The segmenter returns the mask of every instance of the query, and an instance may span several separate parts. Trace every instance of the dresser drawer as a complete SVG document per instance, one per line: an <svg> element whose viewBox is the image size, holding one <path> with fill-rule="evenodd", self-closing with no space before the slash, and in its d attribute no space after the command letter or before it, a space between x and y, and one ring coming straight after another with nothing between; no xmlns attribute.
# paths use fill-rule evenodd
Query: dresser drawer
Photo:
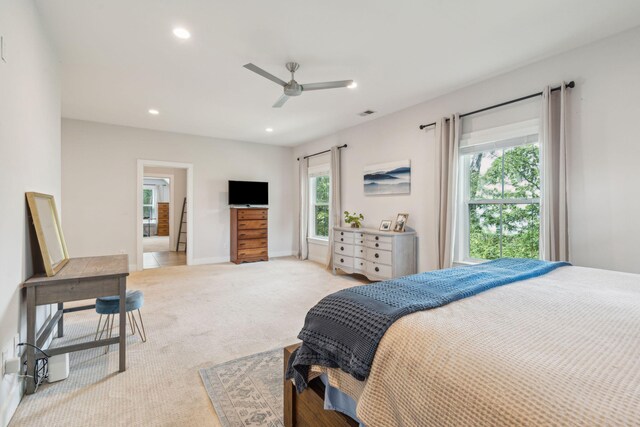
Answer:
<svg viewBox="0 0 640 427"><path fill-rule="evenodd" d="M268 211L261 209L244 209L238 211L238 220L249 219L268 219Z"/></svg>
<svg viewBox="0 0 640 427"><path fill-rule="evenodd" d="M366 247L379 250L386 250L391 251L393 246L391 242L381 241L370 240L366 240L365 243Z"/></svg>
<svg viewBox="0 0 640 427"><path fill-rule="evenodd" d="M354 256L356 257L365 258L366 249L365 246L364 246L357 244L355 245L354 246Z"/></svg>
<svg viewBox="0 0 640 427"><path fill-rule="evenodd" d="M355 257L354 260L354 270L355 270L362 273L363 275L366 271L366 260L364 259Z"/></svg>
<svg viewBox="0 0 640 427"><path fill-rule="evenodd" d="M353 256L354 254L354 246L349 244L341 243L335 243L334 246L335 253L339 255Z"/></svg>
<svg viewBox="0 0 640 427"><path fill-rule="evenodd" d="M261 238L263 239L253 239L239 240L238 243L238 249L242 249L263 248L267 248L268 244L268 242L266 238Z"/></svg>
<svg viewBox="0 0 640 427"><path fill-rule="evenodd" d="M348 232L344 232L336 231L334 235L334 242L337 243L344 243L353 244L354 242L354 233Z"/></svg>
<svg viewBox="0 0 640 427"><path fill-rule="evenodd" d="M267 238L268 234L268 230L265 228L266 229L246 230L242 230L238 232L238 240L251 239L263 238Z"/></svg>
<svg viewBox="0 0 640 427"><path fill-rule="evenodd" d="M268 249L266 248L251 248L249 249L239 249L238 252L238 257L248 257L246 258L254 257L267 256L268 254Z"/></svg>
<svg viewBox="0 0 640 427"><path fill-rule="evenodd" d="M388 265L384 265L376 263L377 262L366 261L366 270L367 274L370 274L378 277L382 279L390 279L392 276L392 267Z"/></svg>
<svg viewBox="0 0 640 427"><path fill-rule="evenodd" d="M354 265L354 261L353 263L354 258L353 257L345 256L338 254L334 254L334 264L337 266L342 266L346 268L352 269Z"/></svg>
<svg viewBox="0 0 640 427"><path fill-rule="evenodd" d="M394 238L390 236L374 235L366 235L366 241L377 242L392 243L393 239Z"/></svg>
<svg viewBox="0 0 640 427"><path fill-rule="evenodd" d="M382 264L391 265L392 263L392 255L390 251L378 250L370 248L366 248L366 254L365 258L369 261L371 261Z"/></svg>
<svg viewBox="0 0 640 427"><path fill-rule="evenodd" d="M263 229L267 229L268 224L267 220L239 220L238 223L238 230Z"/></svg>

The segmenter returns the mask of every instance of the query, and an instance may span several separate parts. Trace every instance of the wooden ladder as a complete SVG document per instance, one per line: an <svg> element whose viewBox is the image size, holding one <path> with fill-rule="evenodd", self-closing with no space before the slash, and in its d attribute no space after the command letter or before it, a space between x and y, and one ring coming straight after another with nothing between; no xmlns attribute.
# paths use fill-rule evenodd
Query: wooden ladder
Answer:
<svg viewBox="0 0 640 427"><path fill-rule="evenodd" d="M183 203L183 207L182 211L180 224L178 238L176 246L176 251L179 252L180 250L180 244L184 245L183 251L187 251L187 234L186 230L183 230L183 226L186 225L186 202L187 200L185 196ZM183 238L184 235L184 240Z"/></svg>

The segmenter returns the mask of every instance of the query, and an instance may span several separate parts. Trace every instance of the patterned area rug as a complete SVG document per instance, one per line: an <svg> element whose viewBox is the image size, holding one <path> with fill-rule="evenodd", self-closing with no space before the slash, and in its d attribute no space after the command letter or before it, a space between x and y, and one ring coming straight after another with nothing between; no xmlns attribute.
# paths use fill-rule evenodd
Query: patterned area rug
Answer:
<svg viewBox="0 0 640 427"><path fill-rule="evenodd" d="M252 355L200 370L200 374L208 394L223 426L227 427L254 426L265 426L272 427L283 426L283 349L278 349Z"/></svg>

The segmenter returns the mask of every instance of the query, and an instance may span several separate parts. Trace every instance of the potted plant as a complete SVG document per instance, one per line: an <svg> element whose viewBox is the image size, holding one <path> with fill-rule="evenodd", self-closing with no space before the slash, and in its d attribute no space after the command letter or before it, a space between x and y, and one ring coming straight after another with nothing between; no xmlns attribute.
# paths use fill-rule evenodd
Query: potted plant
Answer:
<svg viewBox="0 0 640 427"><path fill-rule="evenodd" d="M352 228L360 228L361 226L362 221L364 220L364 215L355 213L351 214L347 211L344 212L345 218L345 223L350 224Z"/></svg>

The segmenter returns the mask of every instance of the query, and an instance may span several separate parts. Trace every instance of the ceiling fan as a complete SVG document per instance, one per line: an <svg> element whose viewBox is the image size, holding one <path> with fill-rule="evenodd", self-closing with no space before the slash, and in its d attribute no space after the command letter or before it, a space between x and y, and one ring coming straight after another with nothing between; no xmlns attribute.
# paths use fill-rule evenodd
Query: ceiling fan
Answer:
<svg viewBox="0 0 640 427"><path fill-rule="evenodd" d="M304 84L299 84L294 78L294 74L299 67L299 64L295 62L286 62L286 68L291 74L291 79L288 83L273 75L259 67L251 63L244 65L245 68L258 74L276 83L284 88L284 94L273 104L273 108L281 108L287 100L292 97L301 95L303 91L320 90L346 87L355 88L357 84L352 80L348 80L316 83Z"/></svg>

